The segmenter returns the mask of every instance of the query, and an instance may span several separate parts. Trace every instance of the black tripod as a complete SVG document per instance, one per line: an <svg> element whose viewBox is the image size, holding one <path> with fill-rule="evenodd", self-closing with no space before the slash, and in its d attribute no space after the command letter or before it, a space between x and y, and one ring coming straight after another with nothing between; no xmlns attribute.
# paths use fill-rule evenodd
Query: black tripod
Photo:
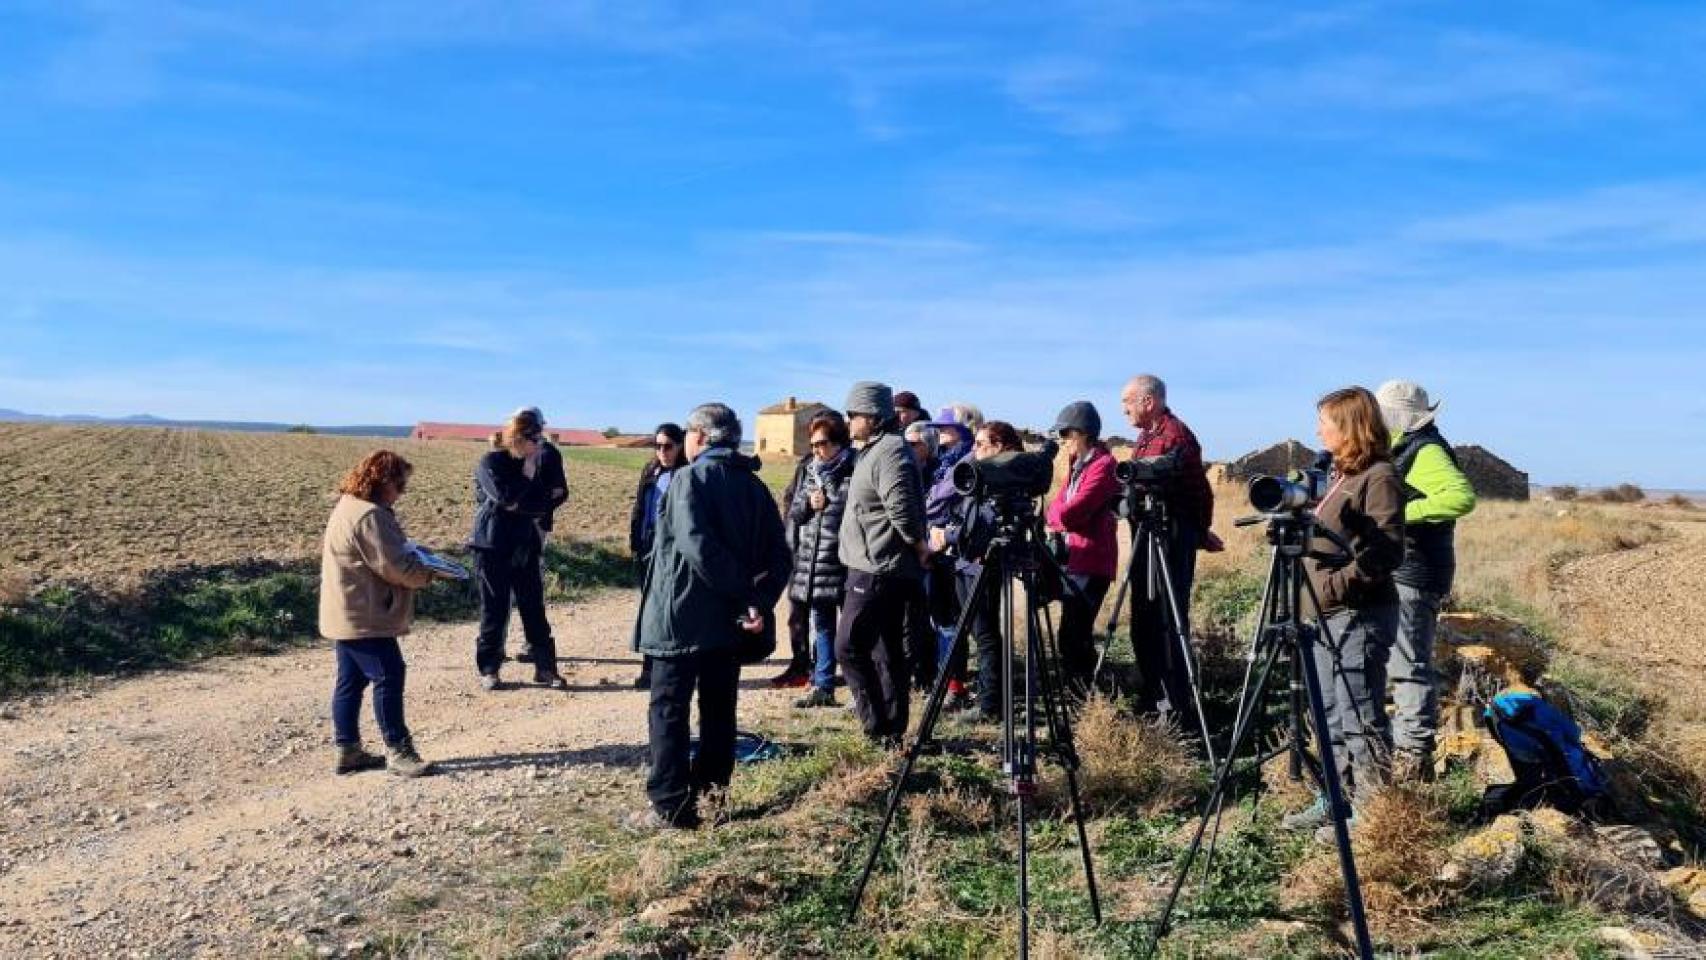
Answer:
<svg viewBox="0 0 1706 960"><path fill-rule="evenodd" d="M1150 605L1160 603L1166 642L1173 644L1184 670L1206 757L1211 768L1216 765L1195 659L1190 642L1187 622L1182 612L1167 556L1168 533L1171 529L1166 504L1150 485L1128 484L1120 502L1120 513L1126 518L1131 537L1132 552L1118 590L1103 646L1093 676L1099 676L1114 638L1127 596L1141 567L1145 574L1142 594ZM1182 709L1183 705L1170 703L1172 691L1167 691L1163 682L1164 695L1174 709ZM1135 615L1131 628L1137 628Z"/></svg>
<svg viewBox="0 0 1706 960"><path fill-rule="evenodd" d="M1040 523L1029 500L1020 505L997 505L996 530L960 615L948 662L959 662L976 617L993 592L999 597L997 609L1002 648L1002 768L1015 801L1019 844L1018 902L1020 925L1020 958L1028 957L1030 914L1029 893L1028 802L1037 794L1038 716L1048 726L1048 739L1042 748L1050 751L1065 773L1094 919L1100 925L1101 907L1080 799L1077 771L1080 765L1065 704L1064 686L1055 664L1053 631L1042 593L1042 576L1051 574L1069 590L1076 590L1041 542ZM856 885L848 920L856 919L868 883L918 757L932 737L945 700L950 671L942 669L934 683L917 732L890 791L882 823ZM1022 585L1026 600L1026 645L1022 694L1014 696L1014 584Z"/></svg>
<svg viewBox="0 0 1706 960"><path fill-rule="evenodd" d="M1303 508L1240 519L1240 527L1266 521L1273 553L1256 632L1251 645L1231 741L1218 767L1194 836L1178 868L1168 900L1152 931L1148 954L1153 956L1166 933L1187 877L1212 821L1217 837L1223 805L1239 754L1254 729L1275 665L1283 654L1289 661L1290 677L1288 696L1290 731L1284 743L1253 758L1250 767L1259 772L1262 765L1282 753L1290 753L1290 774L1295 780L1306 770L1325 793L1359 957L1371 960L1374 955L1347 824L1348 810L1334 755L1319 673L1313 655L1317 643L1336 650L1324 621L1318 627L1303 621L1304 596L1319 610L1318 600L1303 568L1306 555L1336 563L1346 557L1311 554L1308 547L1316 534L1326 537L1348 556L1348 548L1336 536L1318 527L1314 514ZM1315 737L1318 761L1309 755L1303 717L1306 708Z"/></svg>

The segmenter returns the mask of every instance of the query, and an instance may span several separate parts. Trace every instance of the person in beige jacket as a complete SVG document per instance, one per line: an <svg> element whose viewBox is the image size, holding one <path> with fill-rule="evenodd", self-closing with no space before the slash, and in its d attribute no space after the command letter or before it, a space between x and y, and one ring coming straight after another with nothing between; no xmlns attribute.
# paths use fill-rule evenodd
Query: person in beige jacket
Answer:
<svg viewBox="0 0 1706 960"><path fill-rule="evenodd" d="M404 721L403 699L406 670L397 638L409 632L413 618L416 591L431 582L435 575L409 546L392 507L405 490L413 467L391 451L378 451L367 456L342 479L323 542L319 612L319 632L334 643L338 663L331 710L338 756L335 772L342 774L385 766L394 774L414 777L430 772L430 766L420 758ZM387 748L386 758L362 749L358 718L365 689L371 683L376 721Z"/></svg>

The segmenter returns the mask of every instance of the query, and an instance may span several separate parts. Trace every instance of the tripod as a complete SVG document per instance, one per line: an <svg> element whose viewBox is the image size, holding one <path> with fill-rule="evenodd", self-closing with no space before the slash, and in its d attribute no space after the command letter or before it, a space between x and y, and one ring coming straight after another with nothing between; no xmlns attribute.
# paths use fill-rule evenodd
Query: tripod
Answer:
<svg viewBox="0 0 1706 960"><path fill-rule="evenodd" d="M1002 649L1001 759L1015 803L1019 843L1018 904L1020 924L1020 958L1028 958L1030 918L1029 887L1028 804L1037 793L1037 764L1039 749L1048 749L1065 773L1095 923L1101 923L1101 907L1080 798L1077 771L1080 765L1065 704L1064 684L1054 663L1052 623L1041 595L1041 574L1051 571L1068 590L1076 590L1051 554L1041 546L1040 524L1027 500L1023 508L997 504L996 530L962 610L947 663L961 658L977 615L992 594L998 598L996 610ZM888 798L883 819L855 888L848 921L856 919L869 881L896 813L907 782L941 715L950 671L942 669L934 682L915 739L907 751ZM1014 697L1014 585L1025 588L1026 644L1022 693ZM1048 741L1038 748L1039 710L1048 730Z"/></svg>
<svg viewBox="0 0 1706 960"><path fill-rule="evenodd" d="M1303 567L1304 557L1337 561L1344 557L1314 555L1308 548L1315 535L1323 535L1348 556L1349 550L1340 538L1318 527L1316 519L1307 509L1240 518L1239 527L1266 521L1273 552L1256 632L1252 641L1231 740L1219 765L1193 838L1177 870L1171 892L1150 936L1148 955L1153 956L1166 933L1191 866L1201 850L1211 821L1218 837L1222 808L1240 751L1251 736L1273 669L1282 655L1288 658L1291 676L1288 693L1290 729L1286 742L1251 759L1251 770L1283 753L1289 753L1289 774L1296 780L1306 769L1325 794L1359 957L1370 960L1374 955L1347 824L1348 810L1335 758L1320 677L1313 656L1316 645L1325 642L1329 650L1336 648L1323 620L1318 628L1303 621L1303 600L1306 595L1318 610L1320 605ZM1305 708L1315 737L1318 762L1309 755L1303 717Z"/></svg>
<svg viewBox="0 0 1706 960"><path fill-rule="evenodd" d="M1106 659L1108 646L1112 644L1127 596L1138 574L1140 559L1145 573L1142 596L1153 606L1160 599L1163 627L1168 641L1174 645L1184 669L1206 757L1211 768L1217 766L1186 620L1182 613L1166 550L1170 525L1166 504L1151 486L1128 483L1120 504L1120 512L1126 518L1131 536L1132 552L1118 590L1108 626L1108 634L1092 676L1099 676ZM1163 695L1171 699L1163 684Z"/></svg>

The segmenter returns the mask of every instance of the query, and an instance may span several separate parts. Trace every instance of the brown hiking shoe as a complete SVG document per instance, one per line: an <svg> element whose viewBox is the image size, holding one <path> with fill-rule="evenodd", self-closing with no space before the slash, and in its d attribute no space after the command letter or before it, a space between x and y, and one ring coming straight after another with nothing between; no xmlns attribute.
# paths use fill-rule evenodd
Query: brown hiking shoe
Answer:
<svg viewBox="0 0 1706 960"><path fill-rule="evenodd" d="M411 740L406 740L401 743L388 747L387 768L394 775L404 777L419 777L433 772L433 765L421 759Z"/></svg>
<svg viewBox="0 0 1706 960"><path fill-rule="evenodd" d="M366 751L359 742L351 744L340 744L335 772L339 775L380 768L387 766L384 757Z"/></svg>

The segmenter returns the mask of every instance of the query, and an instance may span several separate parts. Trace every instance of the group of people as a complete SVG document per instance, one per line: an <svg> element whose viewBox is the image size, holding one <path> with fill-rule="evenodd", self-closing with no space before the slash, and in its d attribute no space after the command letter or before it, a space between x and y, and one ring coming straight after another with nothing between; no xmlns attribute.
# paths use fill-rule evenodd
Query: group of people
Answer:
<svg viewBox="0 0 1706 960"><path fill-rule="evenodd" d="M963 402L928 413L915 394L866 380L852 386L841 411L824 411L808 424L809 452L799 460L779 506L759 477L757 459L741 453L742 427L732 408L714 403L694 408L684 425L661 424L635 493L629 536L643 587L632 646L645 660L636 685L649 690L650 767L645 818L656 826L693 828L700 795L727 785L734 764L736 700L741 666L775 647L777 605L786 594L790 663L771 685L804 690L800 708L833 706L839 671L864 735L889 747L908 729L911 693L945 673L950 707L997 717L1003 689L999 594L989 590L966 612L982 558L977 503L952 482L956 465L1024 450L1019 431ZM1349 545L1349 556L1330 561L1326 535L1306 564L1330 644L1317 648L1335 753L1350 795L1392 777L1423 777L1430 768L1438 712L1430 663L1434 624L1454 572L1453 523L1474 508L1474 493L1434 422L1436 407L1415 383L1392 381L1375 393L1358 386L1332 392L1317 403L1319 440L1334 460L1330 486L1314 509L1321 527ZM321 633L336 642L338 671L332 712L341 773L384 765L403 775L425 771L402 718L403 663L396 637L408 630L414 593L435 575L411 550L390 508L406 488L410 467L393 452L371 454L343 480L322 551ZM536 683L563 688L543 601L542 548L567 491L561 453L544 438L544 417L530 407L512 416L476 469L473 550L482 614L474 661L483 687L498 689L509 610L519 609ZM1058 642L1063 678L1081 696L1095 683L1097 615L1119 572L1118 504L1123 491L1095 404L1077 400L1062 409L1054 425L1068 467L1041 514L1066 547ZM1176 471L1155 493L1166 507L1160 554L1186 622L1197 553L1224 549L1212 526L1214 501L1195 434L1169 409L1164 381L1147 374L1128 381L1119 400L1136 432L1131 457L1168 457ZM1189 652L1170 639L1164 599L1134 588L1130 622L1140 711L1164 716L1190 708ZM368 684L388 757L363 750L355 717ZM949 656L956 627L965 613L977 662ZM1291 819L1299 827L1326 823L1324 801ZM1134 584L1148 583L1147 555L1127 565ZM690 705L698 697L699 749L691 750ZM1389 678L1396 710L1389 722L1385 705Z"/></svg>

